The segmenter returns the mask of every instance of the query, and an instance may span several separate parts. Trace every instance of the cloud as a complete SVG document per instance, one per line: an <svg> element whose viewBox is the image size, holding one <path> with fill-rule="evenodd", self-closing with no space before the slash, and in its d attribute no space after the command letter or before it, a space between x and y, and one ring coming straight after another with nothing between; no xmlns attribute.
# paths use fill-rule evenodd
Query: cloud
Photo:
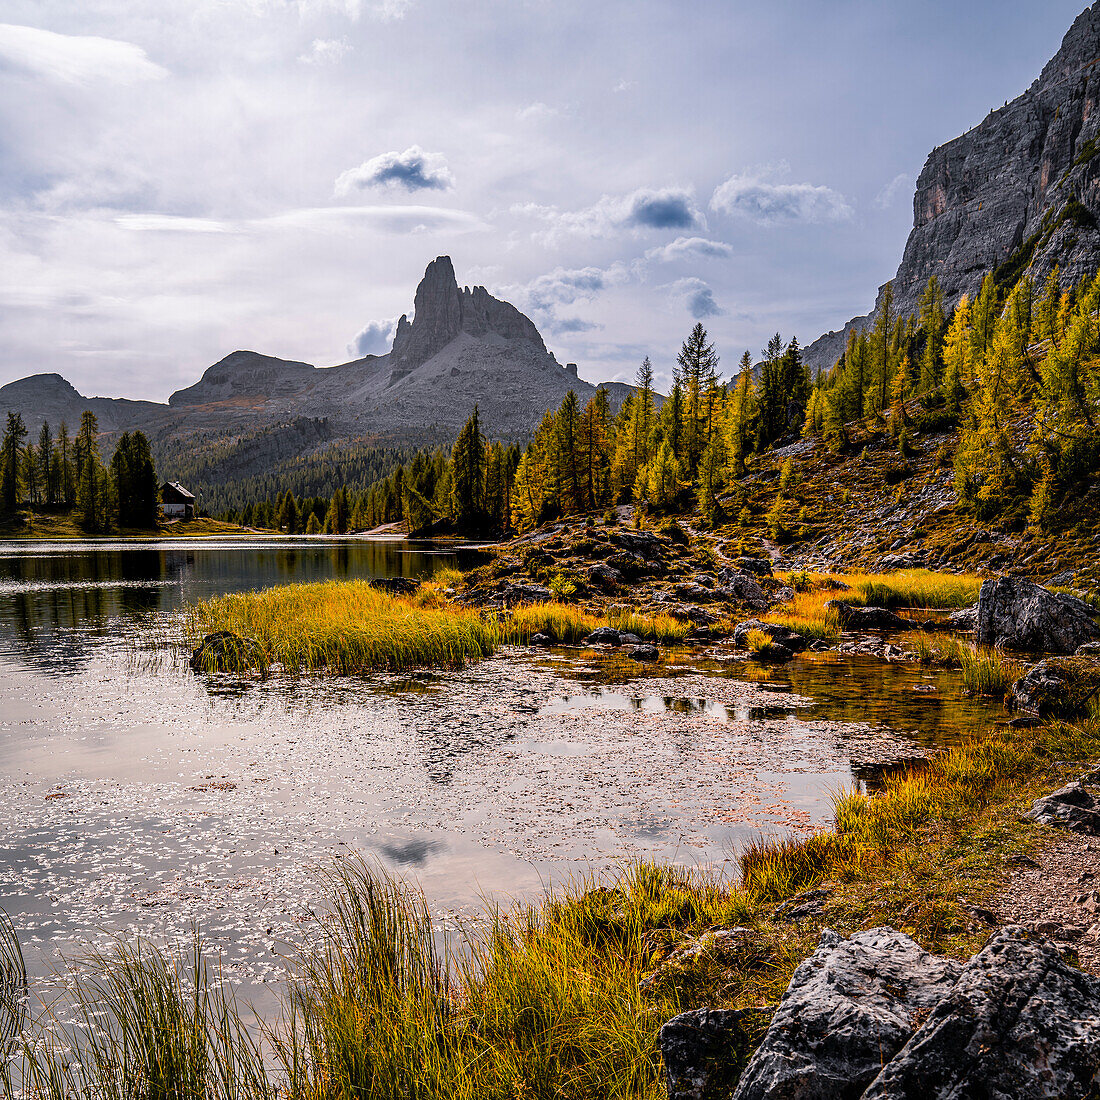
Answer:
<svg viewBox="0 0 1100 1100"><path fill-rule="evenodd" d="M557 268L546 274L538 277L523 287L507 289L519 296L528 308L547 311L560 304L572 304L578 301L591 301L600 293L612 286L619 285L627 280L628 274L625 265L617 263L606 269L591 266L577 269Z"/></svg>
<svg viewBox="0 0 1100 1100"><path fill-rule="evenodd" d="M83 85L98 81L126 85L146 80L160 79L168 76L168 70L150 60L142 48L129 42L92 36L67 35L33 27L0 23L0 62L61 83Z"/></svg>
<svg viewBox="0 0 1100 1100"><path fill-rule="evenodd" d="M560 112L542 101L530 103L516 112L516 117L521 121L538 121L557 116Z"/></svg>
<svg viewBox="0 0 1100 1100"><path fill-rule="evenodd" d="M631 91L637 88L637 81L630 80L622 79L614 86L613 91L617 93L622 93Z"/></svg>
<svg viewBox="0 0 1100 1100"><path fill-rule="evenodd" d="M485 223L467 211L420 205L402 206L343 206L295 209L253 221L248 224L259 226L281 226L306 229L342 231L353 223L363 223L387 232L400 233L432 231L470 232L485 229Z"/></svg>
<svg viewBox="0 0 1100 1100"><path fill-rule="evenodd" d="M649 249L645 254L645 260L664 262L672 262L680 260L699 258L731 258L734 254L734 249L727 243L699 237L681 237L668 244Z"/></svg>
<svg viewBox="0 0 1100 1100"><path fill-rule="evenodd" d="M393 338L396 327L397 319L372 320L361 329L347 349L348 353L359 358L369 355L379 355L388 353L392 346Z"/></svg>
<svg viewBox="0 0 1100 1100"><path fill-rule="evenodd" d="M372 0L365 5L362 0L290 0L293 7L297 8L300 17L304 19L335 13L344 16L352 21L357 21L365 9L368 16L379 21L388 22L403 19L414 0ZM269 6L285 7L288 0L267 0Z"/></svg>
<svg viewBox="0 0 1100 1100"><path fill-rule="evenodd" d="M731 176L714 191L710 204L712 210L748 219L762 226L772 227L783 224L818 224L848 220L853 212L843 195L825 186L802 183L776 182L772 177L785 174L789 170L786 164L752 170Z"/></svg>
<svg viewBox="0 0 1100 1100"><path fill-rule="evenodd" d="M568 335L598 330L604 327L598 323L586 321L577 317L569 318L552 318L546 326L550 332L556 335Z"/></svg>
<svg viewBox="0 0 1100 1100"><path fill-rule="evenodd" d="M352 50L352 45L346 36L338 39L314 39L310 49L298 57L300 63L320 66L336 64Z"/></svg>
<svg viewBox="0 0 1100 1100"><path fill-rule="evenodd" d="M410 192L422 190L451 190L454 186L454 177L445 164L441 155L428 153L415 144L401 153L394 151L381 154L355 168L343 172L335 182L335 195L342 197L371 188L400 188Z"/></svg>
<svg viewBox="0 0 1100 1100"><path fill-rule="evenodd" d="M228 223L211 219L170 215L150 214L123 214L114 219L116 224L123 228L136 231L180 232L201 233L222 233L232 231L233 227Z"/></svg>
<svg viewBox="0 0 1100 1100"><path fill-rule="evenodd" d="M917 182L910 174L902 173L896 176L879 191L872 201L875 208L880 209L887 209L893 206L900 197L912 195Z"/></svg>
<svg viewBox="0 0 1100 1100"><path fill-rule="evenodd" d="M694 319L699 320L721 314L723 311L715 300L712 289L702 279L691 277L677 280L669 288L673 296L682 301Z"/></svg>
<svg viewBox="0 0 1100 1100"><path fill-rule="evenodd" d="M693 192L688 188L669 187L661 189L642 188L621 197L604 196L592 206L576 211L562 212L556 208L529 204L512 207L512 212L536 217L549 223L552 228L533 236L542 243L555 246L566 236L607 237L624 230L631 231L706 228L705 218L696 203Z"/></svg>

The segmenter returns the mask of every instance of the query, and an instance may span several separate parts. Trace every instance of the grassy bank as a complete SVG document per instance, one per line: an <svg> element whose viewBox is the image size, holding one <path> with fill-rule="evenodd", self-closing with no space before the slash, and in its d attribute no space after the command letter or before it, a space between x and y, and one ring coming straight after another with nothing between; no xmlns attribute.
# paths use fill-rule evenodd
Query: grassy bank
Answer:
<svg viewBox="0 0 1100 1100"><path fill-rule="evenodd" d="M76 511L36 510L25 510L12 514L0 515L0 540L80 540L105 536L88 536L78 524ZM248 529L207 517L198 517L190 520L160 521L154 528L119 528L106 537L121 539L138 538L191 538L221 535L248 535L257 533Z"/></svg>
<svg viewBox="0 0 1100 1100"><path fill-rule="evenodd" d="M197 646L204 636L225 630L246 640L238 649L246 663L263 672L278 664L288 671L351 674L379 669L400 670L425 666L459 667L466 660L485 658L503 644L526 644L535 634L547 634L564 644L577 644L599 627L608 625L666 645L683 641L692 626L667 616L618 612L606 617L596 616L568 604L549 602L520 606L504 614L487 616L455 606L445 594L460 575L448 570L408 596L391 596L365 581L337 581L291 585L212 598L187 608L184 631L188 645Z"/></svg>
<svg viewBox="0 0 1100 1100"><path fill-rule="evenodd" d="M80 1034L32 1033L24 1061L42 1096L175 1097L272 1097L279 1077L282 1096L297 1100L450 1098L608 1100L663 1097L657 1041L660 1024L683 1009L705 1005L760 1009L746 1019L745 1057L797 964L811 950L824 924L846 933L884 923L906 930L930 950L963 956L975 950L989 932L970 909L985 902L1005 874L1005 858L1033 850L1049 832L1020 817L1029 802L1100 756L1100 721L1027 730L999 729L885 779L877 792L840 791L832 827L802 839L762 840L743 853L737 875L725 879L651 864L629 866L602 883L579 880L532 905L485 912L455 951L440 945L422 897L350 860L340 862L332 878L332 900L321 945L299 960L285 996L283 1018L264 1037L279 1071L265 1070L215 970L194 956L169 956L130 946L93 960L79 996L96 1028L90 1051ZM775 906L813 886L827 889L823 911L793 925L778 918ZM723 942L712 930L738 926L751 934Z"/></svg>

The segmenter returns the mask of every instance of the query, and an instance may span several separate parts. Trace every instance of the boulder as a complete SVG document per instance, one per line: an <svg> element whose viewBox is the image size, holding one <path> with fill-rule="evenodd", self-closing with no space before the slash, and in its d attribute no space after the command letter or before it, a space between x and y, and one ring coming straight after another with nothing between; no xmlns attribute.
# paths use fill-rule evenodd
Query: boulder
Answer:
<svg viewBox="0 0 1100 1100"><path fill-rule="evenodd" d="M704 603L723 598L714 590L694 582L690 582L675 585L674 592L676 598L682 601Z"/></svg>
<svg viewBox="0 0 1100 1100"><path fill-rule="evenodd" d="M530 645L537 647L546 647L555 645L556 641L552 635L541 633L535 633L530 640Z"/></svg>
<svg viewBox="0 0 1100 1100"><path fill-rule="evenodd" d="M756 619L750 619L737 624L733 633L733 640L736 645L746 649L748 642L748 635L750 631L760 631L766 634L776 643L794 652L798 652L806 648L806 639L801 635L782 625L771 623L766 623Z"/></svg>
<svg viewBox="0 0 1100 1100"><path fill-rule="evenodd" d="M830 599L823 604L825 610L836 610L842 629L856 631L871 631L876 632L906 629L909 624L894 612L882 607L852 605L844 601Z"/></svg>
<svg viewBox="0 0 1100 1100"><path fill-rule="evenodd" d="M1100 657L1100 641L1095 642L1090 642L1080 645L1074 654L1079 657Z"/></svg>
<svg viewBox="0 0 1100 1100"><path fill-rule="evenodd" d="M668 1022L660 1029L658 1040L665 1069L668 1100L727 1100L736 1084L740 1069L751 1050L753 1038L765 1010L755 1009L733 1010L703 1008L681 1014Z"/></svg>
<svg viewBox="0 0 1100 1100"><path fill-rule="evenodd" d="M764 610L769 604L769 599L755 577L747 573L723 570L719 577L719 586L716 592L718 598L734 603L738 603L757 610Z"/></svg>
<svg viewBox="0 0 1100 1100"><path fill-rule="evenodd" d="M506 604L513 605L546 602L551 599L551 593L549 589L543 586L535 584L508 584L502 590L501 595Z"/></svg>
<svg viewBox="0 0 1100 1100"><path fill-rule="evenodd" d="M995 932L981 952L970 961L954 986L862 1094L862 1100L906 1100L942 1098L957 1100L1089 1100L1100 1093L1100 981L1066 964L1054 945L1031 941L1021 927L1007 927Z"/></svg>
<svg viewBox="0 0 1100 1100"><path fill-rule="evenodd" d="M587 573L588 579L594 586L606 592L612 592L617 591L623 580L622 574L616 569L606 563L599 563L590 567Z"/></svg>
<svg viewBox="0 0 1100 1100"><path fill-rule="evenodd" d="M633 660L640 663L651 663L659 660L659 651L655 645L635 645L628 652L628 656Z"/></svg>
<svg viewBox="0 0 1100 1100"><path fill-rule="evenodd" d="M917 1023L946 996L962 970L960 963L931 955L904 934L886 927L857 932L849 940L826 928L815 952L798 967L764 1038L741 1076L732 1100L844 1100L859 1097L887 1062L911 1039Z"/></svg>
<svg viewBox="0 0 1100 1100"><path fill-rule="evenodd" d="M262 666L264 662L264 650L258 642L230 631L219 631L205 636L198 647L192 651L189 664L192 671L199 673L228 672L240 673Z"/></svg>
<svg viewBox="0 0 1100 1100"><path fill-rule="evenodd" d="M1100 769L1094 769L1076 781L1035 801L1027 815L1039 823L1086 835L1100 835Z"/></svg>
<svg viewBox="0 0 1100 1100"><path fill-rule="evenodd" d="M637 531L613 531L610 536L611 541L616 545L646 560L651 560L660 556L664 543L660 537L649 531L639 530Z"/></svg>
<svg viewBox="0 0 1100 1100"><path fill-rule="evenodd" d="M1100 628L1094 620L1094 611L1087 603L1075 597L1053 592L1031 582L1017 578L1001 577L983 583L980 590L976 626L976 640L980 644L1019 650L1071 655L1084 643L1100 640Z"/></svg>
<svg viewBox="0 0 1100 1100"><path fill-rule="evenodd" d="M1100 660L1077 656L1047 658L1035 665L1023 676L1016 680L1011 689L1010 700L1013 707L1030 714L1055 717L1071 718L1086 711L1090 700L1100 691Z"/></svg>
<svg viewBox="0 0 1100 1100"><path fill-rule="evenodd" d="M609 626L604 626L598 628L589 634L584 640L584 645L595 645L599 644L617 647L621 644L621 639L619 631Z"/></svg>
<svg viewBox="0 0 1100 1100"><path fill-rule="evenodd" d="M759 576L772 576L773 570L771 559L742 556L734 559L734 563L740 571L752 573Z"/></svg>
<svg viewBox="0 0 1100 1100"><path fill-rule="evenodd" d="M946 619L946 624L953 630L973 632L976 628L978 612L978 603L969 607L956 610L950 613Z"/></svg>

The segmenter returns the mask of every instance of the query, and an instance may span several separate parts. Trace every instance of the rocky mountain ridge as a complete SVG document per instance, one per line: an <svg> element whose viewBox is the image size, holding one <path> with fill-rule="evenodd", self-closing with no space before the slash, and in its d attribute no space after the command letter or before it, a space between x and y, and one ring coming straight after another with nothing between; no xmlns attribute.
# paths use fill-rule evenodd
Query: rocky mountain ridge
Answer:
<svg viewBox="0 0 1100 1100"><path fill-rule="evenodd" d="M329 449L372 441L403 444L450 443L477 403L486 433L498 438L522 440L571 388L584 405L596 391L596 386L578 377L575 365L562 366L546 346L535 324L515 307L490 295L484 287L459 288L450 257L440 256L429 265L416 291L412 318L401 316L391 351L324 368L239 349L208 368L196 384L173 393L167 404L81 396L60 374L32 375L0 388L0 417L8 410L20 412L33 433L45 419L55 427L64 419L74 431L84 410L94 411L107 436L138 428L148 433L159 458L202 453L212 446L261 448L275 427L307 419L325 424L316 446ZM622 383L609 383L612 407L617 409L632 388Z"/></svg>
<svg viewBox="0 0 1100 1100"><path fill-rule="evenodd" d="M962 135L931 152L918 179L914 199L914 224L892 283L896 310L904 315L913 312L930 277L936 275L948 306L954 306L965 292L974 295L987 271L994 271L1000 285L1008 286L1026 272L1041 282L1057 265L1064 285L1100 268L1100 118L1095 106L1100 98L1100 6L1099 2L1084 10L1068 31L1058 52L1024 93ZM871 314L851 319L840 330L823 335L805 350L812 367L830 368L843 352L849 330L869 327L883 304L883 286Z"/></svg>

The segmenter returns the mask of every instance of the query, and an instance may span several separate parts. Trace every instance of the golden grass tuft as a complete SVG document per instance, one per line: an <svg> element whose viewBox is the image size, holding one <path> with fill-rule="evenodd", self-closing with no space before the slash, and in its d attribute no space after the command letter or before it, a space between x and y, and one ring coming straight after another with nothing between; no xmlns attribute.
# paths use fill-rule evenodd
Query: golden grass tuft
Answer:
<svg viewBox="0 0 1100 1100"><path fill-rule="evenodd" d="M1007 656L1001 650L991 647L977 646L947 634L912 635L907 642L915 656L924 664L960 668L963 688L973 694L992 697L1004 697L1015 681L1027 671L1028 665Z"/></svg>
<svg viewBox="0 0 1100 1100"><path fill-rule="evenodd" d="M417 606L417 594L408 598L390 596L364 581L332 581L284 586L212 598L188 608L185 620L186 638L194 644L208 633L226 630L257 643L260 653L256 660L262 672L275 663L292 672L319 671L352 674L381 669L398 671L425 665L458 667L466 660L490 656L499 640L497 628L474 612L447 606Z"/></svg>

